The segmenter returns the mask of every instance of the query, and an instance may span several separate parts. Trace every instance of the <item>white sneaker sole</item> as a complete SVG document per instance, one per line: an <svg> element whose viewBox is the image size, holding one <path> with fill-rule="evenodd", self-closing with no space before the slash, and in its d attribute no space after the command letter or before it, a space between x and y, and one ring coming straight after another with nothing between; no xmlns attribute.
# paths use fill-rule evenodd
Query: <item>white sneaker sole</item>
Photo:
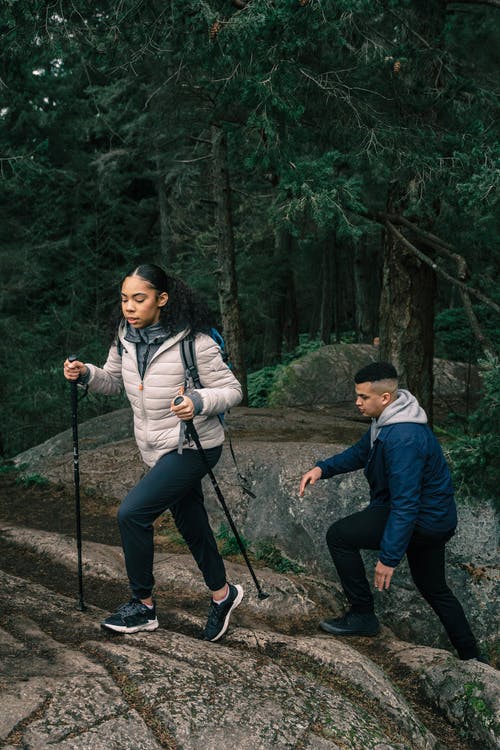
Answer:
<svg viewBox="0 0 500 750"><path fill-rule="evenodd" d="M209 638L210 642L215 642L221 638L226 631L229 623L230 617L235 608L241 603L244 593L243 589L241 585L238 584L234 586L237 589L238 593L232 605L225 618L223 626L221 630L214 638L210 639Z"/></svg>
<svg viewBox="0 0 500 750"><path fill-rule="evenodd" d="M156 630L159 626L158 619L148 621L148 623L131 627L109 624L105 622L101 622L101 627L107 629L112 630L116 632L128 634L134 633L142 631L152 631Z"/></svg>

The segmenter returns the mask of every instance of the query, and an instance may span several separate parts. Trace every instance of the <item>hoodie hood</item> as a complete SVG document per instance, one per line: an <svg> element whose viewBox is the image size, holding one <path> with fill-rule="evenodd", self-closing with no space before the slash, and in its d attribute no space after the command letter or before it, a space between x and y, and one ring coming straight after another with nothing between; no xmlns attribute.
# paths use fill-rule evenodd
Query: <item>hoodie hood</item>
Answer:
<svg viewBox="0 0 500 750"><path fill-rule="evenodd" d="M373 445L382 427L400 423L410 423L425 424L428 422L426 413L419 404L416 398L407 390L399 388L397 397L395 401L388 405L377 419L372 420L371 431L371 444Z"/></svg>

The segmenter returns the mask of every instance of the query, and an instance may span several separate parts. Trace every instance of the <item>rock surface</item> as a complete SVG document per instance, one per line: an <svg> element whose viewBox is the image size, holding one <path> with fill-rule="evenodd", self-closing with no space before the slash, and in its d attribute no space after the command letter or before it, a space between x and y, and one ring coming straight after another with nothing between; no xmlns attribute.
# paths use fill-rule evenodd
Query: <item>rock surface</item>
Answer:
<svg viewBox="0 0 500 750"><path fill-rule="evenodd" d="M72 600L42 586L5 573L0 573L0 699L1 703L0 738L3 747L115 749L236 750L347 750L472 750L498 747L496 733L499 716L499 679L496 670L476 662L460 663L443 650L419 648L396 639L386 627L376 639L339 640L323 634L289 636L276 630L285 609L318 610L313 581L296 583L265 569L258 571L270 598L261 603L254 595L240 565L230 565L230 575L243 581L248 594L234 616L225 641L213 645L200 640L206 597L193 564L186 556L172 556L166 566L158 559L159 616L162 626L153 633L118 636L105 634L97 625L107 612L89 604L82 613ZM74 577L76 565L76 546L60 535L3 526L1 536L25 551L52 558L62 572ZM90 597L95 581L103 577L109 585L122 574L121 552L106 545L85 544L85 580ZM439 719L436 726L451 744L443 745L426 724L425 713L414 700L419 691L448 715L448 729ZM367 640L372 653L392 652L392 668L410 673L406 698L386 672L364 653ZM169 603L184 585L189 597L181 610L168 610ZM469 737L464 745L453 726ZM167 589L173 595L167 600L162 594Z"/></svg>
<svg viewBox="0 0 500 750"><path fill-rule="evenodd" d="M238 527L248 541L271 546L328 586L340 613L344 601L325 541L326 529L337 519L362 508L367 502L367 484L361 471L317 483L302 499L297 496L300 475L320 459L343 449L346 445L337 443L337 424L343 436L352 441L360 437L367 426L366 421L351 417L342 406L339 413L327 410L320 415L310 411L233 409L227 420L241 474L245 477L255 498L242 491L230 453L226 448L216 469L217 479ZM484 648L490 653L498 651L498 603L500 578L498 566L498 520L492 504L461 501L458 495L459 524L457 533L447 546L448 575L451 586L457 593ZM133 439L125 438L126 428L132 429L127 409L82 424L80 428L80 472L83 484L93 492L120 500L145 471ZM377 614L401 637L424 645L451 648L437 619L414 588L405 560L398 566L390 592L376 592ZM34 472L71 486L73 475L71 430L17 457L17 464L28 464L27 472ZM228 524L207 478L204 487L207 506L215 529ZM365 558L368 571L375 565L375 554L366 552ZM335 431L335 442L328 441L333 423Z"/></svg>
<svg viewBox="0 0 500 750"><path fill-rule="evenodd" d="M492 750L500 748L500 682L498 670L475 661L461 662L455 658L431 612L415 592L402 566L389 595L379 595L377 606L383 625L377 638L333 638L316 629L319 619L343 612L344 602L323 538L328 524L366 502L366 482L359 473L320 483L301 500L296 492L300 475L316 461L360 437L367 425L343 404L334 411L287 408L259 410L235 409L228 419L240 469L257 498L243 493L227 449L215 472L240 531L253 545L263 541L301 567L303 572L283 574L255 562L258 579L270 597L261 602L240 556L226 559L229 579L242 582L246 593L222 642L212 645L200 639L207 608L206 591L193 560L158 537L155 565L160 628L153 633L113 637L100 629L99 621L127 597L122 553L116 538L114 515L120 498L144 471L132 438L128 409L80 425L80 463L84 541L83 572L86 609L80 612L76 604L76 544L68 524L73 476L71 431L64 433L16 458L33 484L30 495L12 482L0 514L0 747L10 749L143 750L435 750ZM460 505L461 531L449 546L450 577L484 645L492 651L497 638L498 586L496 520L492 507ZM225 521L208 480L204 489L214 528ZM57 483L36 494L39 475Z"/></svg>

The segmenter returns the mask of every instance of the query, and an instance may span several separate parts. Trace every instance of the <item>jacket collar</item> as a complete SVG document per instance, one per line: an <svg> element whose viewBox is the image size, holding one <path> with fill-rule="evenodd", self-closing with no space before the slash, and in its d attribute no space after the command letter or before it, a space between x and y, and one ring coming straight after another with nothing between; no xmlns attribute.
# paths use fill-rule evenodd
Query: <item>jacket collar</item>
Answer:
<svg viewBox="0 0 500 750"><path fill-rule="evenodd" d="M158 322L151 325L143 329L137 329L131 326L126 321L123 338L130 343L140 344L142 343L147 345L154 344L160 345L168 338L172 335L171 331L166 329Z"/></svg>
<svg viewBox="0 0 500 750"><path fill-rule="evenodd" d="M166 349L176 344L189 333L189 328L186 328L179 331L168 331L162 328L165 334L165 336L159 344L158 350L154 354L152 358L156 358L157 355ZM128 325L127 321L123 321L118 330L118 338L123 342L128 342L133 344L136 346L145 340L138 333L141 330L145 331L147 329L134 329ZM127 335L129 330L132 331L132 340ZM137 340L136 341L134 334L138 334ZM153 326L147 327L152 328Z"/></svg>

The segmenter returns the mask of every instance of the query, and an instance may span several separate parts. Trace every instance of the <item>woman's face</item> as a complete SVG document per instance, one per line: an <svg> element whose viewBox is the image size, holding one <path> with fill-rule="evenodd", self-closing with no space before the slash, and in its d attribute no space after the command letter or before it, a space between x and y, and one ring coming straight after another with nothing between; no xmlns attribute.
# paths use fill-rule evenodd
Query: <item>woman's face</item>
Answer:
<svg viewBox="0 0 500 750"><path fill-rule="evenodd" d="M121 302L123 315L131 326L141 329L159 321L161 309L167 304L168 294L165 292L158 293L147 281L139 276L128 276L123 283L121 291Z"/></svg>

